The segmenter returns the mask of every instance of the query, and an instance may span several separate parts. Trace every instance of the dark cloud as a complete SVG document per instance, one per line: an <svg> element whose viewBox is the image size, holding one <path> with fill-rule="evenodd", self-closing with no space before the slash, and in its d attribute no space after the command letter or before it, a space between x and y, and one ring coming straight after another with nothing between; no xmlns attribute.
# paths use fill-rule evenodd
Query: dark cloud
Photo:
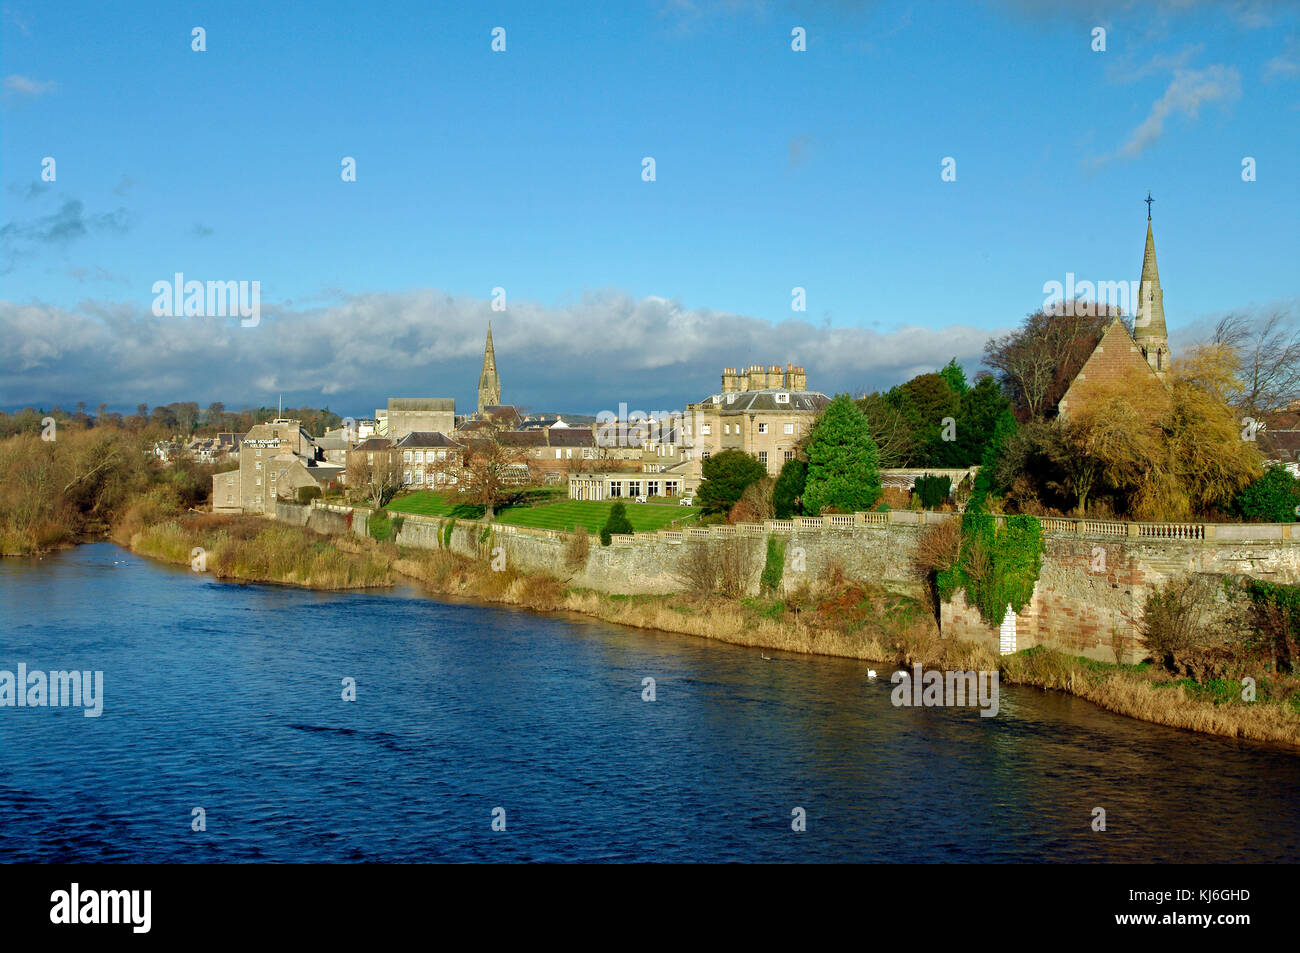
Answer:
<svg viewBox="0 0 1300 953"><path fill-rule="evenodd" d="M6 261L0 273L12 271L17 260L29 256L42 246L66 245L93 233L124 233L131 227L132 217L124 207L107 212L87 214L83 202L70 198L54 213L24 221L11 221L0 228L0 251Z"/></svg>
<svg viewBox="0 0 1300 953"><path fill-rule="evenodd" d="M295 309L266 305L266 288L260 325L242 328L236 318L154 318L144 291L139 305L85 303L75 310L0 301L0 345L7 357L0 381L0 406L86 401L128 406L186 399L258 405L283 392L288 400L324 404L357 416L370 413L390 396L451 396L461 408L473 406L487 323L491 319L504 399L533 408L592 413L626 402L631 409L672 410L717 391L722 367L793 362L805 366L811 387L829 393L886 387L958 357L973 377L985 341L994 331L972 327L876 329L816 326L801 320L774 322L731 313L686 309L659 297L636 299L616 291L594 292L563 308L511 300L507 312L492 312L487 301L452 297L435 291L345 296L324 307Z"/></svg>

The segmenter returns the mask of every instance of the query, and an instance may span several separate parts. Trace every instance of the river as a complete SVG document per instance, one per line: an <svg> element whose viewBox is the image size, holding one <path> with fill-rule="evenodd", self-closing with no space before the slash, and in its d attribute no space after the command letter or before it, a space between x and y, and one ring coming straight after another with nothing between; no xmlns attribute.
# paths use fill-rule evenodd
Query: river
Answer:
<svg viewBox="0 0 1300 953"><path fill-rule="evenodd" d="M728 861L1075 862L1294 861L1300 854L1300 756L1286 749L1197 735L1119 717L1070 696L1004 686L997 717L981 718L976 708L894 708L887 671L869 681L866 663L828 658L762 657L759 651L584 619L425 599L414 589L346 594L220 583L208 575L162 566L104 542L33 560L0 560L0 670L102 670L103 714L92 719L77 708L0 706L0 860L88 862ZM1091 829L1096 806L1106 810L1106 832ZM342 700L344 678L356 679L356 701ZM655 679L655 701L642 700L645 678ZM791 830L796 807L806 814L806 830ZM207 830L191 830L199 807Z"/></svg>

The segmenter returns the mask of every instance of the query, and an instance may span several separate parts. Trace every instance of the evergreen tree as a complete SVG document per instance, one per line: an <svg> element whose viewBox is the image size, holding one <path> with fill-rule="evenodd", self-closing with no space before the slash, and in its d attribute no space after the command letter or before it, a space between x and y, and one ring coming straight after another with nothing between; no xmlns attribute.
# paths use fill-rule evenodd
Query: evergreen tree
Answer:
<svg viewBox="0 0 1300 953"><path fill-rule="evenodd" d="M993 435L985 449L974 483L973 491L966 508L967 513L984 512L988 495L1004 492L1006 488L998 484L996 477L997 466L1004 454L1008 443L1018 430L1017 425L1010 411L1006 409L998 419Z"/></svg>
<svg viewBox="0 0 1300 953"><path fill-rule="evenodd" d="M948 384L951 391L959 397L963 395L970 389L963 369L954 358L938 372Z"/></svg>
<svg viewBox="0 0 1300 953"><path fill-rule="evenodd" d="M800 501L805 489L807 473L807 463L797 458L792 458L784 463L773 489L773 505L776 519L788 519L800 513L803 507L796 501Z"/></svg>
<svg viewBox="0 0 1300 953"><path fill-rule="evenodd" d="M748 486L767 475L766 467L751 455L740 450L732 449L714 454L702 462L701 470L703 478L695 497L706 513L726 513L738 501Z"/></svg>
<svg viewBox="0 0 1300 953"><path fill-rule="evenodd" d="M803 502L804 513L815 515L831 507L844 512L867 511L874 505L882 493L878 464L878 451L872 439L863 413L847 394L841 394L830 402L809 435L808 454L809 459Z"/></svg>

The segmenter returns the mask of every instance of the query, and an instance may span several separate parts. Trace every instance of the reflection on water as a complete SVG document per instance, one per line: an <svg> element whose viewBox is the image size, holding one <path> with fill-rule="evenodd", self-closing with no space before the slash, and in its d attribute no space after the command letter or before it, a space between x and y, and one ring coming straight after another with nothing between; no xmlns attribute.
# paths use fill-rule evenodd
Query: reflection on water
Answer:
<svg viewBox="0 0 1300 953"><path fill-rule="evenodd" d="M888 679L866 680L866 664L835 659L761 658L757 651L586 620L421 600L413 592L338 594L217 583L208 577L147 562L107 543L32 561L0 560L0 669L103 669L104 714L90 719L73 709L0 709L0 859L81 861L630 860L679 861L1125 861L1295 860L1300 844L1300 757L1287 750L1205 737L1124 719L1071 697L1003 687L999 716L980 719L977 709L893 708ZM357 679L357 702L340 700L344 677ZM807 810L807 832L790 831L795 806ZM507 831L491 831L492 808L506 808ZM1091 831L1093 807L1106 810L1108 832ZM189 829L194 806L206 810L206 833ZM645 676L656 679L657 701L640 700Z"/></svg>

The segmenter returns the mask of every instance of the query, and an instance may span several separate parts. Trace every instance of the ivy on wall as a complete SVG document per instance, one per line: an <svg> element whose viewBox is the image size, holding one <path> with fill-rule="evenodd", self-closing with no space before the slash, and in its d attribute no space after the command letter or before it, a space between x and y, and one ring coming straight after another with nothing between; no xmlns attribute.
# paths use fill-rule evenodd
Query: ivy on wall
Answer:
<svg viewBox="0 0 1300 953"><path fill-rule="evenodd" d="M955 564L937 575L936 584L940 597L949 602L958 589L964 590L968 602L976 607L984 621L995 626L1000 624L1008 604L1017 614L1029 603L1040 572L1044 545L1041 522L1035 517L1026 515L1007 516L1000 531L995 516L986 512L968 512L962 517L960 553Z"/></svg>

